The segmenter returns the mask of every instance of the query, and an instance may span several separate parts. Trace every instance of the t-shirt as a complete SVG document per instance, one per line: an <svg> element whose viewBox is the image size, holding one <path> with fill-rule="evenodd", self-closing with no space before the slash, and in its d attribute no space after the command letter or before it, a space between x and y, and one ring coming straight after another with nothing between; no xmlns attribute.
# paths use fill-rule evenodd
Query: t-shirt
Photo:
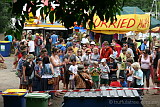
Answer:
<svg viewBox="0 0 160 107"><path fill-rule="evenodd" d="M120 82L121 86L123 87L127 87L127 82L125 80L124 82Z"/></svg>
<svg viewBox="0 0 160 107"><path fill-rule="evenodd" d="M78 74L77 73L78 67L78 65L72 65L69 67L69 71L73 73L73 75L70 75L70 80L73 80L74 79L74 75Z"/></svg>
<svg viewBox="0 0 160 107"><path fill-rule="evenodd" d="M141 46L140 44L140 50L142 51L146 49L147 47L147 45L143 43L142 44Z"/></svg>
<svg viewBox="0 0 160 107"><path fill-rule="evenodd" d="M101 78L104 79L109 79L109 75L108 74L110 71L109 67L107 65L105 66L101 65L100 68L102 72L101 74ZM108 72L108 73L107 74L107 72Z"/></svg>
<svg viewBox="0 0 160 107"><path fill-rule="evenodd" d="M29 52L35 52L35 48L34 41L29 41L28 44L29 48Z"/></svg>
<svg viewBox="0 0 160 107"><path fill-rule="evenodd" d="M98 71L93 71L93 73L91 74L93 82L94 81L99 81L99 75L101 74L97 73L101 70L100 68L96 68L97 70ZM94 69L95 69L93 66L90 70L91 73L92 71Z"/></svg>
<svg viewBox="0 0 160 107"><path fill-rule="evenodd" d="M52 44L55 44L57 42L58 36L59 35L55 35L55 34L51 36L52 42Z"/></svg>
<svg viewBox="0 0 160 107"><path fill-rule="evenodd" d="M91 63L93 63L93 61L99 61L100 57L100 55L98 54L95 55L93 52L91 55Z"/></svg>
<svg viewBox="0 0 160 107"><path fill-rule="evenodd" d="M31 76L31 75L34 70L35 65L33 61L31 65L30 62L26 62L22 65L25 67L26 67L25 74L27 76Z"/></svg>
<svg viewBox="0 0 160 107"><path fill-rule="evenodd" d="M21 58L18 62L17 69L18 70L22 72L22 67L23 65L26 60L25 60Z"/></svg>
<svg viewBox="0 0 160 107"><path fill-rule="evenodd" d="M88 61L86 62L90 62L90 55L88 55L84 54L82 57L81 61L83 62Z"/></svg>
<svg viewBox="0 0 160 107"><path fill-rule="evenodd" d="M7 35L8 39L8 41L12 42L12 38L14 38L10 35Z"/></svg>
<svg viewBox="0 0 160 107"><path fill-rule="evenodd" d="M137 70L139 71L134 71L133 75L136 76L140 77L142 79L136 79L136 84L139 85L144 85L143 78L143 73L141 69Z"/></svg>
<svg viewBox="0 0 160 107"><path fill-rule="evenodd" d="M38 64L35 65L35 70L40 77L42 74L42 70Z"/></svg>
<svg viewBox="0 0 160 107"><path fill-rule="evenodd" d="M107 64L110 70L109 76L110 75L111 77L112 74L116 74L116 71L112 71L111 69L117 69L117 63L114 62L110 63L112 62L108 62Z"/></svg>
<svg viewBox="0 0 160 107"><path fill-rule="evenodd" d="M121 82L116 81L112 81L110 84L111 87L122 87L120 83Z"/></svg>

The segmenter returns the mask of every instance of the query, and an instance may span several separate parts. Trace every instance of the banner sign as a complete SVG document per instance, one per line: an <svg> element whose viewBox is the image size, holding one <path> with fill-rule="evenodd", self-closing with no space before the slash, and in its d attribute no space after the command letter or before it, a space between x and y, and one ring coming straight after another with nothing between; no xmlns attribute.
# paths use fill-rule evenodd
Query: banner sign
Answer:
<svg viewBox="0 0 160 107"><path fill-rule="evenodd" d="M114 21L113 21L112 25L110 21L106 22L107 21L101 21L99 17L98 16L94 16L94 21L93 19L95 26L96 27L91 30L110 30L115 31L113 30L120 31L145 31L149 29L150 25L150 15L148 14L131 14L127 15L119 15L121 16L117 15L117 22L116 20Z"/></svg>

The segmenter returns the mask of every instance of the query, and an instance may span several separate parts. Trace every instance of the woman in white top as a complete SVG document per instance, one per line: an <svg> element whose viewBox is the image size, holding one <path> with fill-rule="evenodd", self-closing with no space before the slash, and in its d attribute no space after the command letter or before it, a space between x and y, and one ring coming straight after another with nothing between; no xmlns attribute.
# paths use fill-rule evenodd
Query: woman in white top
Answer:
<svg viewBox="0 0 160 107"><path fill-rule="evenodd" d="M58 50L57 48L53 47L52 50L52 56L50 57L50 61L53 66L54 72L53 76L54 75L55 84L53 86L54 89L57 90L59 89L59 84L60 72L60 68L59 67L65 64L61 63L60 64L60 60L57 54Z"/></svg>
<svg viewBox="0 0 160 107"><path fill-rule="evenodd" d="M146 76L146 86L149 87L149 83L150 73L150 67L152 63L152 58L149 54L149 49L145 49L143 53L140 57L139 62L141 65L141 70L143 71L143 75ZM148 89L147 92L145 93L148 93Z"/></svg>
<svg viewBox="0 0 160 107"><path fill-rule="evenodd" d="M31 37L28 37L29 42L28 43L28 48L29 54L33 54L34 56L35 50L35 46L34 42Z"/></svg>

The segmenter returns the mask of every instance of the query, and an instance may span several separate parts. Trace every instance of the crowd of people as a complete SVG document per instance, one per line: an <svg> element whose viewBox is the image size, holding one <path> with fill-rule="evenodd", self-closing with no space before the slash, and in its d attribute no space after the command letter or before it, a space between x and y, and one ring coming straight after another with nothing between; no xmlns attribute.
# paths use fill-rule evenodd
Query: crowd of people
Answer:
<svg viewBox="0 0 160 107"><path fill-rule="evenodd" d="M104 41L101 46L96 45L95 41L89 39L88 35L84 34L83 38L81 40L76 34L66 40L60 37L54 32L51 33L46 33L46 37L39 33L34 34L30 33L23 35L21 41L14 42L16 51L15 52L15 60L14 65L18 72L18 76L20 79L20 84L19 88L27 89L31 91L52 90L50 89L58 90L60 85L62 84L64 89L81 89L92 88L97 89L102 86L111 87L129 87L140 88L144 87L144 80L146 80L146 87L150 87L150 77L152 78L153 82L157 83L157 86L160 86L160 41L155 37L153 37L153 41L150 44L151 49L147 45L148 40L144 40L140 46L137 46L137 42L135 40L123 38L122 40L112 40L112 44L107 41ZM159 90L154 94L160 94L160 90ZM145 93L149 93L148 89ZM44 78L47 79L45 82ZM143 92L140 93L143 94Z"/></svg>

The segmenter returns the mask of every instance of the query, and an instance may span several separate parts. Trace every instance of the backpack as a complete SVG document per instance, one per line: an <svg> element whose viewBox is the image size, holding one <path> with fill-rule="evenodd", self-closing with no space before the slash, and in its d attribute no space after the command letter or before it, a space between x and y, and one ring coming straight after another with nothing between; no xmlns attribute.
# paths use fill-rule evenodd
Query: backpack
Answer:
<svg viewBox="0 0 160 107"><path fill-rule="evenodd" d="M42 39L38 38L37 43L38 46L42 45L43 42Z"/></svg>
<svg viewBox="0 0 160 107"><path fill-rule="evenodd" d="M5 41L9 41L8 37L7 35L4 39Z"/></svg>

